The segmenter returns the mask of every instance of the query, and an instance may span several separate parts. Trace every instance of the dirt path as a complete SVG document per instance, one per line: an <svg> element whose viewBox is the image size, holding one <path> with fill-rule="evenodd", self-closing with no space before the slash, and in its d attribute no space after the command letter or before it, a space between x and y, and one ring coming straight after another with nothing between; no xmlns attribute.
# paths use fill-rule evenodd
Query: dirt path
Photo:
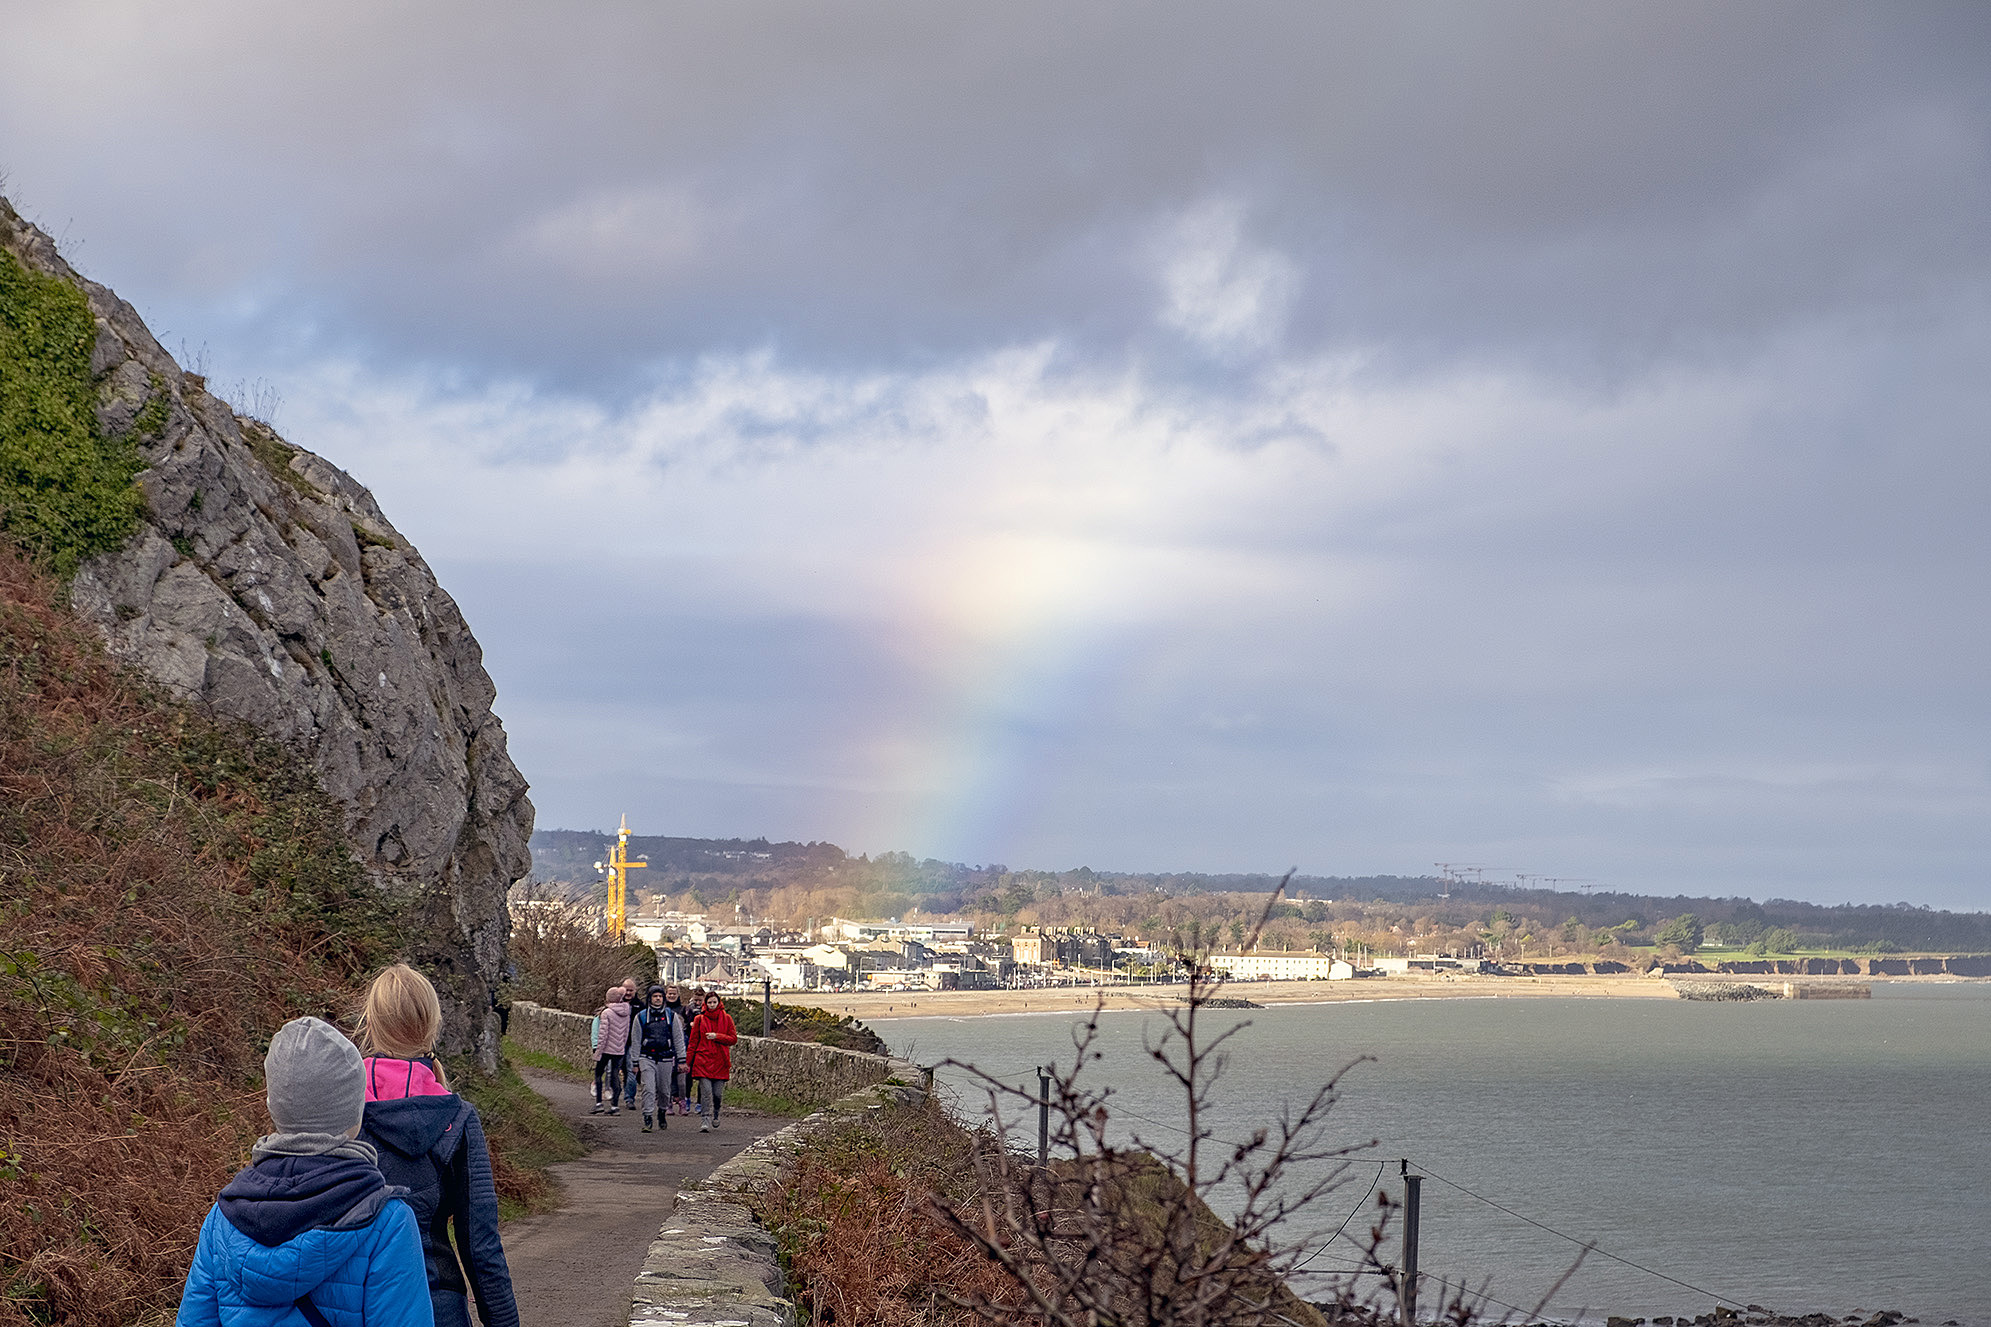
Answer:
<svg viewBox="0 0 1991 1327"><path fill-rule="evenodd" d="M642 1134L640 1109L611 1116L590 1116L591 1086L525 1071L525 1080L553 1104L591 1149L587 1157L551 1167L564 1188L565 1204L557 1211L508 1223L501 1231L523 1327L626 1327L634 1282L651 1241L674 1206L678 1187L700 1180L750 1142L783 1127L789 1120L727 1109L716 1132L700 1134L697 1116L671 1118L668 1129Z"/></svg>

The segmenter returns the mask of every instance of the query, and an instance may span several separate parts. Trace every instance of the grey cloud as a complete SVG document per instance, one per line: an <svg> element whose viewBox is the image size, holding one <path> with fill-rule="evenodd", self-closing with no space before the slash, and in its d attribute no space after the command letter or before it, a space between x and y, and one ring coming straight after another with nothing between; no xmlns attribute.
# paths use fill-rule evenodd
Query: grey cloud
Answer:
<svg viewBox="0 0 1991 1327"><path fill-rule="evenodd" d="M176 310L243 300L237 334L564 382L625 385L654 362L768 344L806 363L947 356L1051 335L1097 355L1194 356L1155 324L1161 297L1147 254L1172 219L1212 198L1239 201L1250 240L1287 257L1302 276L1290 334L1304 345L1357 345L1416 363L1464 358L1540 361L1577 376L1624 374L1658 356L1714 354L1797 319L1984 294L1989 15L1978 5L1468 5L1006 6L970 12L914 5L656 4L590 7L349 6L298 25L235 3L183 6L171 26L126 6L148 58L119 57L96 9L66 10L0 65L63 54L116 67L74 127L49 129L36 78L11 78L0 121L30 201L86 217L139 212L92 253L175 273L146 293Z"/></svg>

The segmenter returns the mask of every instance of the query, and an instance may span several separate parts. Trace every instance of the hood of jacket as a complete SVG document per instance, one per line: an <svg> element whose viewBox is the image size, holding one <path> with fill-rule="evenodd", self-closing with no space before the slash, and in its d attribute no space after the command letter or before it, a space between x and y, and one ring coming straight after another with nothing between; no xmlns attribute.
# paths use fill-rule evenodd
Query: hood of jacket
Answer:
<svg viewBox="0 0 1991 1327"><path fill-rule="evenodd" d="M366 1225L398 1191L390 1189L377 1166L354 1158L323 1156L273 1156L241 1170L223 1188L216 1204L229 1224L262 1248L277 1250L309 1232L347 1230Z"/></svg>
<svg viewBox="0 0 1991 1327"><path fill-rule="evenodd" d="M423 1157L436 1150L439 1142L460 1140L462 1125L459 1117L465 1113L466 1103L457 1095L421 1096L395 1100L369 1101L365 1108L363 1135L381 1147L409 1158ZM445 1156L454 1152L454 1146L441 1149Z"/></svg>
<svg viewBox="0 0 1991 1327"><path fill-rule="evenodd" d="M425 1058L404 1059L387 1057L369 1057L364 1061L367 1071L365 1098L368 1102L416 1097L449 1095L450 1091L437 1077L432 1063Z"/></svg>

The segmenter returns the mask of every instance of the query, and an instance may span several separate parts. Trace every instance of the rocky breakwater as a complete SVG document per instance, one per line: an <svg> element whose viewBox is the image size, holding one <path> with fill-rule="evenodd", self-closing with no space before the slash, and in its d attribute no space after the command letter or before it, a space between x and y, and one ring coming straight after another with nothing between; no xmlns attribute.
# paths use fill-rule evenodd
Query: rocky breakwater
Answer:
<svg viewBox="0 0 1991 1327"><path fill-rule="evenodd" d="M493 706L495 690L464 617L414 547L394 529L366 488L334 466L232 408L164 352L130 304L71 269L50 239L0 200L0 248L31 271L69 282L86 296L97 330L89 367L97 384L97 418L105 434L133 439L145 467L138 476L147 510L124 546L83 563L73 579L73 607L101 631L112 653L178 694L289 746L310 762L327 792L345 805L348 842L374 882L409 907L411 957L435 978L445 997L445 1049L497 1062L497 1022L489 1001L500 980L508 935L507 890L528 872L533 811Z"/></svg>

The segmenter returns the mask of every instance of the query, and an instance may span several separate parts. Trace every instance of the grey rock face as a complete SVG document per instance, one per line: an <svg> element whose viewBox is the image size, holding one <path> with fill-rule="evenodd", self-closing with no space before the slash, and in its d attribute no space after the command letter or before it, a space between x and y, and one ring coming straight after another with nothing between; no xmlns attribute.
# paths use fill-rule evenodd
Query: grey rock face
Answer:
<svg viewBox="0 0 1991 1327"><path fill-rule="evenodd" d="M49 238L0 202L0 244L30 268L58 276L83 289L96 316L100 422L112 433L148 425L138 444L148 466L139 477L150 513L126 547L83 565L73 583L74 608L102 632L113 654L221 716L243 720L309 758L328 793L346 806L348 840L378 885L420 906L424 932L410 946L445 996L445 1048L496 1063L497 1022L488 1005L503 967L509 927L505 893L529 871L533 813L524 780L511 761L478 642L418 552L396 532L366 489L332 464L279 438L266 424L239 415L164 352L128 303L68 267Z"/></svg>

